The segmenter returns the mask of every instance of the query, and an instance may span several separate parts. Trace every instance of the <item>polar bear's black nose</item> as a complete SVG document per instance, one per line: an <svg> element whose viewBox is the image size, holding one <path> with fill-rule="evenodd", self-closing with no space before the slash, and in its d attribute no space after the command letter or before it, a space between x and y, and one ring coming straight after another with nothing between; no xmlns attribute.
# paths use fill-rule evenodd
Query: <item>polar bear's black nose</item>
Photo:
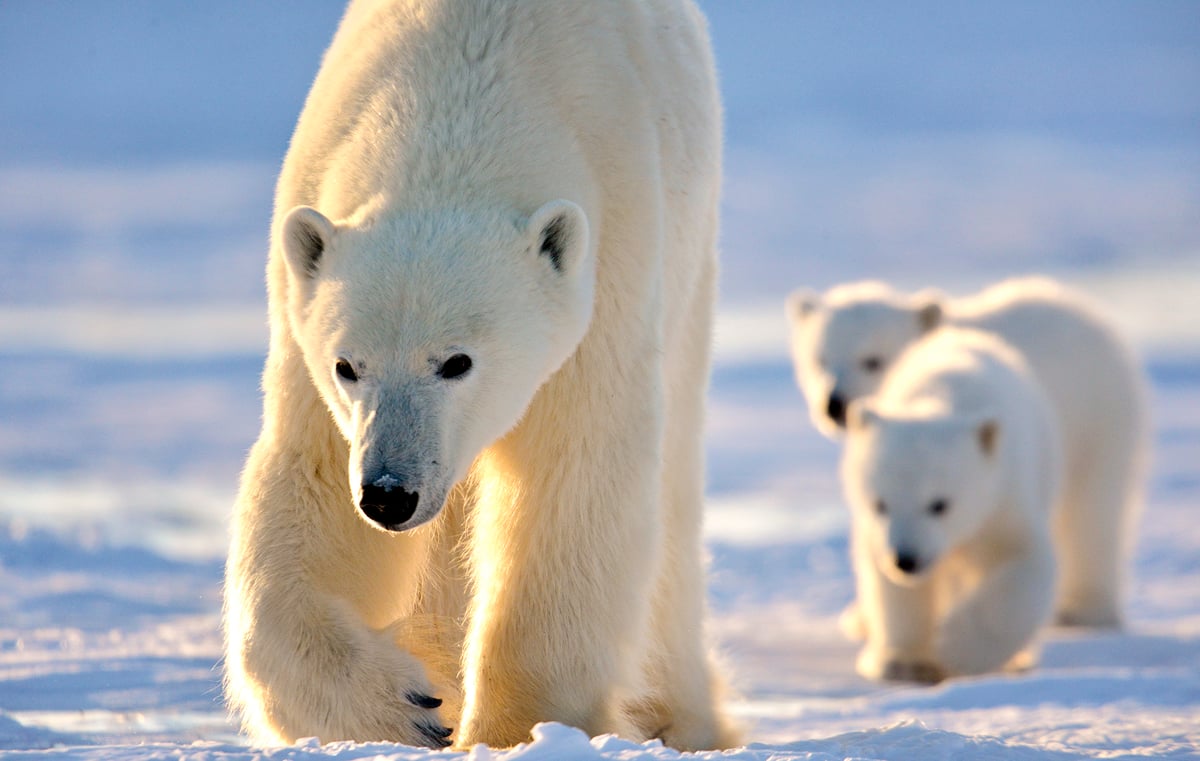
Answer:
<svg viewBox="0 0 1200 761"><path fill-rule="evenodd" d="M909 574L916 573L920 568L920 562L916 555L903 551L897 553L895 561L897 568L903 572Z"/></svg>
<svg viewBox="0 0 1200 761"><path fill-rule="evenodd" d="M826 411L829 418L838 425L844 427L846 423L846 405L841 395L835 392L830 395L828 402Z"/></svg>
<svg viewBox="0 0 1200 761"><path fill-rule="evenodd" d="M364 484L359 506L365 516L385 529L394 530L401 526L414 515L419 501L419 493L408 491L398 486L381 486L373 484Z"/></svg>

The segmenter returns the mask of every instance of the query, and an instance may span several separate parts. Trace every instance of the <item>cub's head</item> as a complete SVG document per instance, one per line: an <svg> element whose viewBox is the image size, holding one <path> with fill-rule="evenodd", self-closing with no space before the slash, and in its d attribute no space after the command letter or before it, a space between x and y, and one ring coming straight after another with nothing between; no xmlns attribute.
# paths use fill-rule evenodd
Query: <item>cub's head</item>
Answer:
<svg viewBox="0 0 1200 761"><path fill-rule="evenodd" d="M813 422L821 432L832 438L839 436L846 426L846 414L851 401L875 393L889 366L908 345L938 325L942 318L941 297L931 291L910 296L902 295L879 282L864 282L835 287L823 296L806 290L798 290L788 297L786 309L791 328L791 346L797 382L807 401Z"/></svg>
<svg viewBox="0 0 1200 761"><path fill-rule="evenodd" d="M855 529L869 548L875 563L886 576L900 584L915 584L945 553L976 533L993 511L999 486L998 449L1003 432L997 420L989 416L966 416L948 415L921 417L900 416L878 411L864 400L850 405L841 473L844 492L852 512Z"/></svg>
<svg viewBox="0 0 1200 761"><path fill-rule="evenodd" d="M476 455L518 423L537 390L575 350L586 331L591 316L595 274L587 220L579 205L562 200L549 202L527 216L492 210L437 210L335 223L308 206L294 209L280 222L278 244L286 267L288 319L314 385L350 447L349 484L353 501L366 519L387 530L403 530L423 524L439 514L452 487L465 476Z"/></svg>

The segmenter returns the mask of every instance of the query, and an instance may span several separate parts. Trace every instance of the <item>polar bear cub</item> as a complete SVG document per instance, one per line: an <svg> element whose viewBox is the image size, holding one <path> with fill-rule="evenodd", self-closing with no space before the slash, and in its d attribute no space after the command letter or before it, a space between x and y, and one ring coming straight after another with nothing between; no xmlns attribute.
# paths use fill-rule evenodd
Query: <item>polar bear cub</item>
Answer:
<svg viewBox="0 0 1200 761"><path fill-rule="evenodd" d="M1052 610L1055 562L1050 533L1050 513L1061 473L1061 452L1055 418L1040 386L1017 353L992 334L945 327L902 352L874 398L851 403L840 475L852 515L852 551L860 614L867 638L857 662L858 672L867 678L936 681L946 676L981 673L1003 667L1026 647Z"/></svg>
<svg viewBox="0 0 1200 761"><path fill-rule="evenodd" d="M543 720L696 750L735 743L720 703L720 683L706 643L703 546L703 408L714 297L721 160L720 106L705 20L691 0L537 3L514 0L358 0L349 6L308 96L278 181L268 271L271 344L263 376L263 427L246 463L235 511L225 590L226 696L256 740L386 740L426 746L515 746Z"/></svg>
<svg viewBox="0 0 1200 761"><path fill-rule="evenodd" d="M1033 277L1007 280L972 296L951 300L934 291L904 295L877 281L840 285L821 295L801 290L788 297L787 310L792 330L791 346L798 383L806 398L814 424L827 435L837 437L846 424L846 411L852 400L873 394L905 347L942 325L976 328L997 335L1021 354L1048 394L1062 436L1065 462L1061 498L1052 518L1060 568L1055 617L1061 625L1120 626L1125 568L1134 546L1148 431L1142 376L1133 356L1110 322L1081 296L1048 279Z"/></svg>

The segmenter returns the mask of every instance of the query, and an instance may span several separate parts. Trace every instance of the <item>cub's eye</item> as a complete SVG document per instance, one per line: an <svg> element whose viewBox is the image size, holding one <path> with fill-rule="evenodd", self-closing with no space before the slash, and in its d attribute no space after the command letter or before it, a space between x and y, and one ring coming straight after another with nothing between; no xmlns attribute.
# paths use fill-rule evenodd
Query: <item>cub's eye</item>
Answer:
<svg viewBox="0 0 1200 761"><path fill-rule="evenodd" d="M349 382L354 382L358 380L358 376L354 368L350 362L344 359L339 359L335 364L335 371L338 376Z"/></svg>
<svg viewBox="0 0 1200 761"><path fill-rule="evenodd" d="M869 356L864 358L860 361L860 365L863 370L869 373L875 373L882 369L884 363L881 357L875 356Z"/></svg>
<svg viewBox="0 0 1200 761"><path fill-rule="evenodd" d="M928 507L929 513L935 516L940 516L946 513L949 508L949 504L947 500L943 499L937 499L930 503Z"/></svg>
<svg viewBox="0 0 1200 761"><path fill-rule="evenodd" d="M438 370L438 375L444 379L453 379L463 376L471 370L473 363L471 358L465 354L455 354L445 361Z"/></svg>
<svg viewBox="0 0 1200 761"><path fill-rule="evenodd" d="M887 506L885 502L881 499L876 499L874 505L875 512L879 515L885 515L887 512Z"/></svg>

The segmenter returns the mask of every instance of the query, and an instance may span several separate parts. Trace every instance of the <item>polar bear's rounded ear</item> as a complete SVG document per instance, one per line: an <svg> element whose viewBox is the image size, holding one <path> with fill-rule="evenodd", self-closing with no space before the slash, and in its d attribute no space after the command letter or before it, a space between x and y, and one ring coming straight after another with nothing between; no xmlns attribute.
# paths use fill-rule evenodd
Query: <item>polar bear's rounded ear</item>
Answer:
<svg viewBox="0 0 1200 761"><path fill-rule="evenodd" d="M863 399L858 399L851 402L846 412L847 429L853 431L861 431L879 424L882 418L878 411L874 409L870 403Z"/></svg>
<svg viewBox="0 0 1200 761"><path fill-rule="evenodd" d="M993 418L988 418L977 424L975 433L981 449L985 456L991 457L995 452L997 448L1000 434L1000 428L999 421Z"/></svg>
<svg viewBox="0 0 1200 761"><path fill-rule="evenodd" d="M589 242L589 229L586 215L581 207L570 201L560 199L548 202L535 211L529 218L528 229L534 250L538 256L543 257L558 272L570 272L587 257Z"/></svg>
<svg viewBox="0 0 1200 761"><path fill-rule="evenodd" d="M940 325L943 319L944 311L942 306L945 298L941 292L934 289L926 289L914 295L912 301L918 324L922 334L931 331Z"/></svg>
<svg viewBox="0 0 1200 761"><path fill-rule="evenodd" d="M816 311L821 306L821 299L820 295L808 288L801 288L792 292L787 298L785 304L785 310L790 322L797 323L802 321Z"/></svg>
<svg viewBox="0 0 1200 761"><path fill-rule="evenodd" d="M294 276L299 280L311 279L318 271L321 259L335 232L334 224L317 210L305 206L293 208L286 216L281 227L282 244L286 261Z"/></svg>

